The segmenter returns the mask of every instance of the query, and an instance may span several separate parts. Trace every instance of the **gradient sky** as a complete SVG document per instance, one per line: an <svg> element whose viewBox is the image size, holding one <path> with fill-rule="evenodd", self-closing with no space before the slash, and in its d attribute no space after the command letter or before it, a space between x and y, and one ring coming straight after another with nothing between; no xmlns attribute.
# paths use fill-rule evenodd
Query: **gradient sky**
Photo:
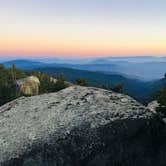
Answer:
<svg viewBox="0 0 166 166"><path fill-rule="evenodd" d="M0 56L8 55L15 56L19 55L40 56L87 56L106 56L111 55L115 56L132 55L166 55L166 0L0 0Z"/></svg>

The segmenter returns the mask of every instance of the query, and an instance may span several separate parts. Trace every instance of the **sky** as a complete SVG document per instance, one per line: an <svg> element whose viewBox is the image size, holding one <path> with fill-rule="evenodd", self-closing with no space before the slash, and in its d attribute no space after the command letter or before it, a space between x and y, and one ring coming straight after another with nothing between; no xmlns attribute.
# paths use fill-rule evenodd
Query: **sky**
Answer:
<svg viewBox="0 0 166 166"><path fill-rule="evenodd" d="M134 56L157 55L159 56L166 55L166 0L0 0L0 56L41 56L74 56L78 57L95 56Z"/></svg>

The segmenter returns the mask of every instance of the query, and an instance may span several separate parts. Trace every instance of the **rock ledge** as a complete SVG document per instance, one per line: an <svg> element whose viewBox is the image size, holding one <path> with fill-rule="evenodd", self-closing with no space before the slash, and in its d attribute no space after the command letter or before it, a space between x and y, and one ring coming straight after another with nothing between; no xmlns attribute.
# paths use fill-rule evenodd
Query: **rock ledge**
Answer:
<svg viewBox="0 0 166 166"><path fill-rule="evenodd" d="M166 163L166 141L165 124L151 111L128 96L108 91L95 88L90 88L77 86L73 86L56 93L46 94L39 96L24 98L20 98L1 107L0 108L0 165L3 166L143 166L164 166Z"/></svg>

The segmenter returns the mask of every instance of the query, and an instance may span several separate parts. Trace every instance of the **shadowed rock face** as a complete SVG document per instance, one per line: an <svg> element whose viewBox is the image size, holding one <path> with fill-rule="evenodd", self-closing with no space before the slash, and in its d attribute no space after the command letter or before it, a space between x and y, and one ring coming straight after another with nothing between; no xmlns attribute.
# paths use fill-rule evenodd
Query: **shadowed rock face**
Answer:
<svg viewBox="0 0 166 166"><path fill-rule="evenodd" d="M166 162L166 131L164 122L158 118L150 111L128 96L94 88L89 88L76 86L74 87L70 87L57 93L48 94L26 98L20 98L12 102L0 107L0 165L3 166L165 166Z"/></svg>

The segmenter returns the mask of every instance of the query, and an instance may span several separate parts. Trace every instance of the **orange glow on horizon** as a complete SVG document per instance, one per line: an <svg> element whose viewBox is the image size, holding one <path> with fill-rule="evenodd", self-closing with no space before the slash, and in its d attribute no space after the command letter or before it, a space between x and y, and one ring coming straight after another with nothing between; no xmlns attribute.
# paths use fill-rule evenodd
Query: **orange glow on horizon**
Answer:
<svg viewBox="0 0 166 166"><path fill-rule="evenodd" d="M53 40L49 40L49 38L38 36L32 40L32 37L28 36L25 40L21 38L17 39L14 37L12 38L6 37L2 39L4 40L0 40L0 56L4 55L11 56L23 55L34 56L43 56L41 55L53 56L59 55L66 56L82 56L80 57L87 56L111 56L109 55L118 56L124 56L147 55L160 55L158 56L166 55L165 41L157 43L156 45L156 42L150 41L144 41L144 42L137 40L135 41L131 39L118 41L114 40L114 41L105 40L105 41L101 39L100 42L96 40L79 40L81 41L75 40L69 40L61 39Z"/></svg>
<svg viewBox="0 0 166 166"><path fill-rule="evenodd" d="M31 56L51 56L49 57L58 56L71 56L82 57L95 56L93 57L102 56L142 56L150 56L155 55L160 56L164 56L166 55L166 51L162 51L160 50L154 49L150 51L144 50L101 50L80 50L47 50L43 49L37 50L30 50L17 49L13 50L2 50L0 51L0 55L5 56L22 56L26 55Z"/></svg>

